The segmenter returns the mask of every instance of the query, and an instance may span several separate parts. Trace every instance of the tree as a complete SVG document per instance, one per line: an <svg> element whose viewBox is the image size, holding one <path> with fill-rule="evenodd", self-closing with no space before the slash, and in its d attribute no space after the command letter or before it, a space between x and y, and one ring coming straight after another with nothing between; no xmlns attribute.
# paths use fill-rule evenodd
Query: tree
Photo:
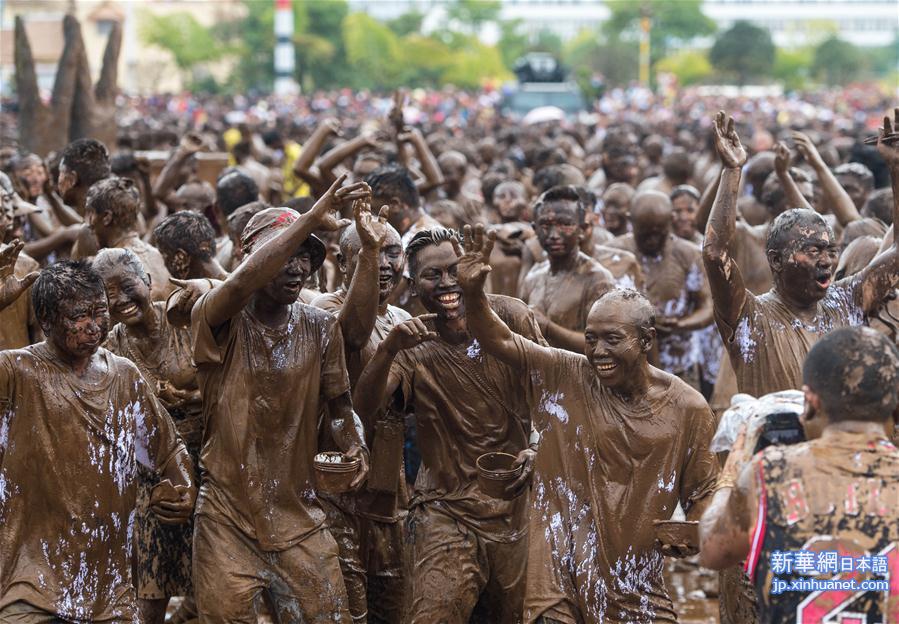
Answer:
<svg viewBox="0 0 899 624"><path fill-rule="evenodd" d="M772 73L773 78L783 84L784 89L791 91L801 90L805 87L809 77L809 70L813 61L813 50L807 47L795 49L787 49L777 48Z"/></svg>
<svg viewBox="0 0 899 624"><path fill-rule="evenodd" d="M184 83L191 84L195 81L195 71L198 65L222 58L229 50L218 41L209 30L201 24L190 13L181 12L159 15L144 10L140 17L140 36L145 43L168 51L181 74Z"/></svg>
<svg viewBox="0 0 899 624"><path fill-rule="evenodd" d="M500 21L500 36L497 46L500 52L503 62L506 67L512 67L517 59L527 52L529 43L527 35L519 31L522 23L520 19Z"/></svg>
<svg viewBox="0 0 899 624"><path fill-rule="evenodd" d="M651 19L650 32L651 46L650 51L652 64L668 55L672 47L679 42L686 42L697 37L712 34L716 31L715 23L701 11L702 0L644 0L640 2L633 0L605 0L610 12L610 18L604 23L603 28L609 39L637 39L643 9L648 10Z"/></svg>
<svg viewBox="0 0 899 624"><path fill-rule="evenodd" d="M501 0L456 0L447 7L447 16L449 20L456 20L466 26L470 34L476 34L485 23L498 20L501 9Z"/></svg>
<svg viewBox="0 0 899 624"><path fill-rule="evenodd" d="M562 54L562 39L555 33L547 29L541 29L538 33L529 47L528 51L539 52L545 52L553 55L555 58L560 59Z"/></svg>
<svg viewBox="0 0 899 624"><path fill-rule="evenodd" d="M831 36L816 47L812 64L812 71L814 75L829 85L843 85L859 77L864 71L861 54L856 46L835 36Z"/></svg>
<svg viewBox="0 0 899 624"><path fill-rule="evenodd" d="M564 65L573 68L575 78L585 93L591 90L590 82L593 74L602 74L607 85L623 85L635 79L638 73L638 47L636 41L624 41L616 35L605 35L602 30L582 29L575 37L567 42L563 49L562 58Z"/></svg>
<svg viewBox="0 0 899 624"><path fill-rule="evenodd" d="M679 86L685 86L700 83L713 73L712 67L705 53L694 50L683 50L661 60L656 65L656 71L670 73L677 77Z"/></svg>
<svg viewBox="0 0 899 624"><path fill-rule="evenodd" d="M420 34L425 15L419 11L413 9L394 18L386 21L386 25L398 36L402 37L407 35Z"/></svg>
<svg viewBox="0 0 899 624"><path fill-rule="evenodd" d="M347 56L347 60L357 79L357 86L369 88L379 88L390 89L398 86L400 73L400 44L398 38L387 26L364 13L352 13L343 20L343 40Z"/></svg>
<svg viewBox="0 0 899 624"><path fill-rule="evenodd" d="M752 78L761 78L770 76L775 61L775 46L768 31L749 22L738 20L726 31L718 35L709 53L709 59L714 67L724 74L734 76L740 85L744 85Z"/></svg>

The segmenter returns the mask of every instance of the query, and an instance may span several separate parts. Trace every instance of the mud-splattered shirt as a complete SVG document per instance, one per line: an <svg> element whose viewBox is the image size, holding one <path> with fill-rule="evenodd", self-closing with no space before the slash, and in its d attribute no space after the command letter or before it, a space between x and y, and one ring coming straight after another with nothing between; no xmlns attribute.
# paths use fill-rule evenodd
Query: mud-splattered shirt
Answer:
<svg viewBox="0 0 899 624"><path fill-rule="evenodd" d="M504 452L515 455L527 447L530 430L530 414L524 401L521 374L483 351L476 339L466 344L452 345L439 338L398 353L391 367L390 376L400 381L399 391L404 405L414 410L422 459L410 507L426 503L453 517L488 539L506 542L516 541L526 533L526 495L510 501L499 500L482 493L477 483L476 461L483 453ZM512 330L530 340L544 342L533 315L520 300L497 295L487 295L492 308Z"/></svg>
<svg viewBox="0 0 899 624"><path fill-rule="evenodd" d="M24 349L0 352L0 595L0 609L20 600L70 621L130 621L136 617L131 570L132 537L138 464L158 474L180 453L186 466L191 463L168 415L153 396L134 364L101 348L95 356L105 364L106 373L98 383L85 382L57 362L45 342Z"/></svg>
<svg viewBox="0 0 899 624"><path fill-rule="evenodd" d="M520 298L543 313L553 322L566 329L577 331L584 331L590 309L597 299L615 286L611 273L598 262L586 254L579 252L574 270L553 274L548 259L536 264L530 270L523 281Z"/></svg>
<svg viewBox="0 0 899 624"><path fill-rule="evenodd" d="M754 580L760 603L760 622L899 622L899 595L896 590L896 579L899 574L899 474L899 451L890 441L863 433L826 432L824 437L794 446L771 446L755 457L750 467L757 489L764 521L757 521L752 542L757 545L748 558L747 568ZM774 578L785 581L838 578L847 580L889 579L889 591L852 591L848 590L771 592ZM847 557L852 569L843 568Z"/></svg>
<svg viewBox="0 0 899 624"><path fill-rule="evenodd" d="M530 517L525 622L530 624L543 614L567 624L588 622L621 623L677 622L662 576L663 554L656 548L653 521L669 519L679 501L687 512L693 504L711 495L718 473L717 459L708 448L716 427L714 417L700 394L676 377L658 371L666 388L657 390L641 406L628 405L601 384L585 357L562 350L537 347L516 337L521 360L526 362L526 392L535 426L542 432L535 467Z"/></svg>
<svg viewBox="0 0 899 624"><path fill-rule="evenodd" d="M853 278L847 278L830 286L825 297L818 303L815 315L811 320L803 321L785 303L774 288L760 297L747 290L744 304L734 327L730 327L716 312L716 321L736 375L738 391L757 397L773 392L802 388L802 364L811 347L824 335L840 327L862 325L865 319L852 284Z"/></svg>
<svg viewBox="0 0 899 624"><path fill-rule="evenodd" d="M679 319L694 313L698 296L709 297L708 285L702 268L701 251L695 244L670 234L662 252L657 256L650 256L638 251L633 233L614 239L611 245L629 251L635 255L640 263L645 284L645 292L661 317ZM659 363L665 371L675 374L683 373L699 362L701 358L693 331L675 331L658 337Z"/></svg>
<svg viewBox="0 0 899 624"><path fill-rule="evenodd" d="M317 427L322 404L349 391L342 334L336 319L325 311L298 302L290 306L288 321L281 328L271 328L255 318L247 307L223 325L211 327L206 320L208 293L199 299L192 310L193 350L204 406L205 431L201 453L201 484L196 513L230 525L259 542L262 550L279 551L290 547L321 528L325 517L315 497L313 463L317 448Z"/></svg>

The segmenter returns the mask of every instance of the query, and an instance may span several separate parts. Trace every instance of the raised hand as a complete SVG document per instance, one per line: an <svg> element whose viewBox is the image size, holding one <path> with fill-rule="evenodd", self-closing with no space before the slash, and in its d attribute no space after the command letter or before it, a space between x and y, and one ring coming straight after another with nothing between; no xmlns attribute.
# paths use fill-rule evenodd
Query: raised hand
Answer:
<svg viewBox="0 0 899 624"><path fill-rule="evenodd" d="M787 175L790 169L792 161L792 156L788 147L783 142L778 142L774 148L775 156L775 170L779 176Z"/></svg>
<svg viewBox="0 0 899 624"><path fill-rule="evenodd" d="M6 308L18 299L38 277L39 272L33 272L20 279L14 275L14 270L18 257L24 246L24 242L16 239L10 243L0 245L0 309Z"/></svg>
<svg viewBox="0 0 899 624"><path fill-rule="evenodd" d="M733 169L740 169L745 163L747 159L747 153L741 142L734 128L734 121L732 117L727 117L723 111L719 111L714 119L713 128L715 136L715 144L719 155L725 167Z"/></svg>
<svg viewBox="0 0 899 624"><path fill-rule="evenodd" d="M363 248L374 250L379 250L383 245L388 235L387 220L389 209L387 205L382 206L377 216L372 213L369 199L360 199L353 202L353 213L357 231Z"/></svg>
<svg viewBox="0 0 899 624"><path fill-rule="evenodd" d="M877 150L891 168L899 167L899 142L885 141L884 139L895 133L899 127L899 107L894 110L894 117L892 121L889 116L885 116L883 126L879 131L877 146Z"/></svg>
<svg viewBox="0 0 899 624"><path fill-rule="evenodd" d="M464 254L460 254L458 243L453 242L456 253L460 256L457 270L458 282L463 291L467 293L475 293L483 291L486 279L491 270L489 261L496 238L496 233L492 230L485 232L484 224L477 224L473 230L469 224L464 226Z"/></svg>
<svg viewBox="0 0 899 624"><path fill-rule="evenodd" d="M392 329L385 340L385 347L392 353L412 348L423 342L436 339L438 334L426 324L437 318L437 314L431 313L412 318L397 325Z"/></svg>
<svg viewBox="0 0 899 624"><path fill-rule="evenodd" d="M199 152L204 149L204 140L200 135L194 132L187 132L182 138L179 144L180 149L187 153L191 154Z"/></svg>
<svg viewBox="0 0 899 624"><path fill-rule="evenodd" d="M823 161L816 147L808 135L794 130L791 135L797 150L809 165L816 168L819 163L823 164Z"/></svg>
<svg viewBox="0 0 899 624"><path fill-rule="evenodd" d="M348 176L344 172L318 200L308 214L313 221L315 229L327 231L336 231L350 224L350 219L340 219L331 213L339 210L340 206L347 202L370 198L371 191L367 184L360 182L344 187L342 186Z"/></svg>

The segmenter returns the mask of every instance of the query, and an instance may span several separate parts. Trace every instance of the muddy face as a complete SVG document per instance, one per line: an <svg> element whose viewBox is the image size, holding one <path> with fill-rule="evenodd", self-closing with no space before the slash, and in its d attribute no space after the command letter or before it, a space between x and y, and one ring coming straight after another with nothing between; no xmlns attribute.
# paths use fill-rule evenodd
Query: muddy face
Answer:
<svg viewBox="0 0 899 624"><path fill-rule="evenodd" d="M57 183L58 190L62 198L67 204L72 205L76 203L77 198L75 190L77 185L77 175L66 166L65 161L62 161L59 166L59 175Z"/></svg>
<svg viewBox="0 0 899 624"><path fill-rule="evenodd" d="M670 209L653 208L634 214L633 223L633 231L635 243L640 252L647 255L655 256L660 254L671 231L672 225L672 214Z"/></svg>
<svg viewBox="0 0 899 624"><path fill-rule="evenodd" d="M861 210L865 203L868 194L860 179L854 175L844 174L837 176L838 181L852 200L857 209Z"/></svg>
<svg viewBox="0 0 899 624"><path fill-rule="evenodd" d="M576 203L569 201L558 201L546 205L540 210L534 223L534 227L539 243L550 258L567 258L578 251L584 232L584 224L579 223Z"/></svg>
<svg viewBox="0 0 899 624"><path fill-rule="evenodd" d="M388 228L387 237L379 252L378 270L379 303L385 304L392 293L401 280L405 263L405 257L400 236L394 228ZM346 282L348 286L354 274L361 246L358 236L355 231L355 226L349 226L353 229L347 240L341 242L341 249L338 259L341 265L341 269L346 275Z"/></svg>
<svg viewBox="0 0 899 624"><path fill-rule="evenodd" d="M152 302L150 292L150 284L144 280L126 264L120 263L101 272L107 293L109 312L113 322L131 326L138 325L144 321L151 312Z"/></svg>
<svg viewBox="0 0 899 624"><path fill-rule="evenodd" d="M603 198L602 216L605 228L615 235L625 234L630 213L630 201L626 193L618 191L613 191L605 194Z"/></svg>
<svg viewBox="0 0 899 624"><path fill-rule="evenodd" d="M458 259L450 242L445 242L438 245L432 245L419 251L416 258L417 264L414 286L422 304L428 312L437 314L440 321L456 320L464 317L464 302L457 278Z"/></svg>
<svg viewBox="0 0 899 624"><path fill-rule="evenodd" d="M43 328L49 341L59 350L73 359L81 359L91 356L98 348L108 333L110 320L107 298L105 294L98 294L94 297L77 301L60 301L57 319L51 326Z"/></svg>
<svg viewBox="0 0 899 624"><path fill-rule="evenodd" d="M525 207L525 200L523 190L520 185L504 183L498 186L494 193L493 200L494 205L502 220L506 222L519 220Z"/></svg>
<svg viewBox="0 0 899 624"><path fill-rule="evenodd" d="M791 237L779 255L779 259L772 267L779 290L802 304L813 304L823 299L833 280L838 258L838 248L829 230L824 223L816 224L799 224L791 230Z"/></svg>
<svg viewBox="0 0 899 624"><path fill-rule="evenodd" d="M15 174L18 181L27 194L27 199L32 202L39 197L48 178L48 175L42 163L39 159L29 157L21 166L17 167Z"/></svg>
<svg viewBox="0 0 899 624"><path fill-rule="evenodd" d="M264 297L279 305L290 305L296 302L306 281L312 273L312 260L310 252L305 249L301 249L290 259L275 278L260 291Z"/></svg>
<svg viewBox="0 0 899 624"><path fill-rule="evenodd" d="M672 228L676 236L687 239L692 239L696 231L696 217L699 206L697 200L686 194L682 194L672 201L673 216Z"/></svg>
<svg viewBox="0 0 899 624"><path fill-rule="evenodd" d="M641 335L632 307L625 301L614 299L596 302L590 312L585 331L585 353L596 375L605 386L612 388L624 386L632 380L635 374L645 361L646 355L651 346L651 335Z"/></svg>

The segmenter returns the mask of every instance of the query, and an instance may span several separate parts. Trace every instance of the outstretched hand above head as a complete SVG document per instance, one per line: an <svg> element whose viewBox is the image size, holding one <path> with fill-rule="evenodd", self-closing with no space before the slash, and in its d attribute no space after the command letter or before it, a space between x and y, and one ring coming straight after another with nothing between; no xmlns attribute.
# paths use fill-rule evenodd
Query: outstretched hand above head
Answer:
<svg viewBox="0 0 899 624"><path fill-rule="evenodd" d="M469 225L464 226L464 254L459 251L458 243L454 242L454 247L459 258L457 273L459 285L465 293L475 293L483 291L487 276L492 271L489 261L497 235L493 230L485 232L484 224L477 224L474 229Z"/></svg>
<svg viewBox="0 0 899 624"><path fill-rule="evenodd" d="M351 220L341 219L332 213L338 210L344 203L357 200L370 198L371 190L365 182L358 182L345 187L342 186L348 175L343 173L318 200L308 214L315 224L314 229L329 231L335 231L350 224Z"/></svg>
<svg viewBox="0 0 899 624"><path fill-rule="evenodd" d="M387 205L382 206L378 214L373 214L371 210L370 198L356 200L353 204L353 214L361 244L364 249L379 250L383 245L388 235L387 222L387 217L389 209Z"/></svg>
<svg viewBox="0 0 899 624"><path fill-rule="evenodd" d="M724 111L719 111L714 119L713 128L715 136L715 144L719 155L723 163L726 168L737 169L741 168L746 163L747 157L747 153L740 141L734 127L734 121L732 117L727 117Z"/></svg>
<svg viewBox="0 0 899 624"><path fill-rule="evenodd" d="M886 141L885 138L889 137L899 130L899 107L894 110L894 118L891 120L889 116L884 117L883 125L880 129L878 135L877 150L887 163L891 169L899 167L899 142L891 141Z"/></svg>
<svg viewBox="0 0 899 624"><path fill-rule="evenodd" d="M33 272L20 279L14 275L14 270L18 257L24 246L24 242L17 239L8 244L0 244L0 309L7 307L18 299L38 277L39 272Z"/></svg>

